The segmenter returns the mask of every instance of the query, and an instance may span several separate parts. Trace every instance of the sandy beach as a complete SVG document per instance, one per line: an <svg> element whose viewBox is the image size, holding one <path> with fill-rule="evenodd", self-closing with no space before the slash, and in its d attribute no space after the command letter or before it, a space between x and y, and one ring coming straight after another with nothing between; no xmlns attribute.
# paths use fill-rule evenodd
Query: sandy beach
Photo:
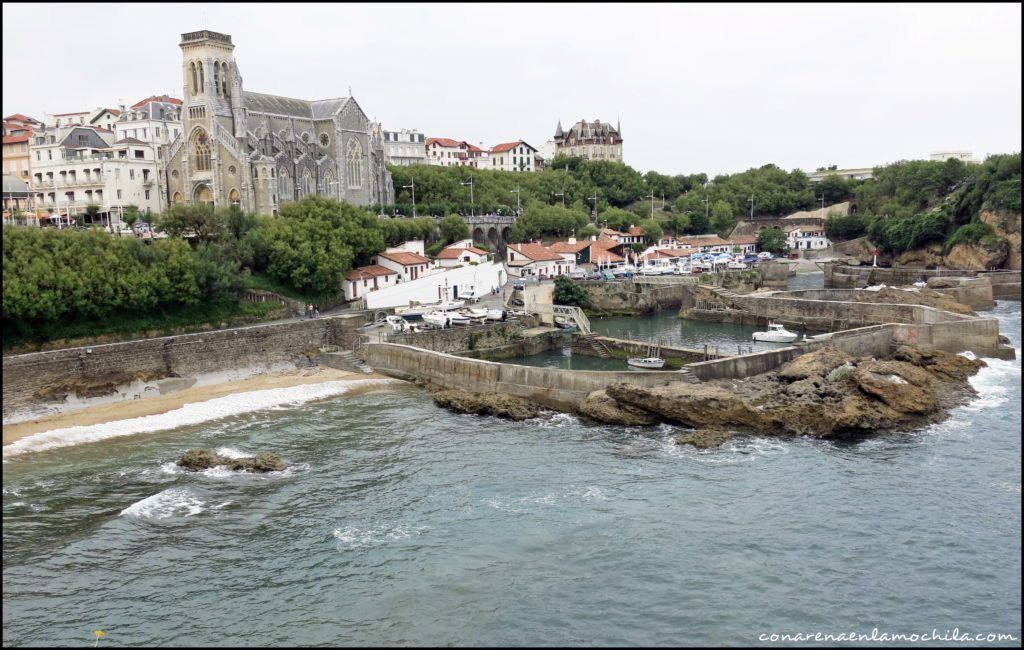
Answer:
<svg viewBox="0 0 1024 650"><path fill-rule="evenodd" d="M167 394L130 400L100 404L73 411L56 413L29 420L3 425L3 445L7 445L33 434L71 427L101 424L127 419L160 414L180 408L187 404L201 402L229 395L268 389L282 388L333 381L346 381L383 378L383 376L349 372L326 367L318 367L268 374L263 374L221 383L196 386Z"/></svg>

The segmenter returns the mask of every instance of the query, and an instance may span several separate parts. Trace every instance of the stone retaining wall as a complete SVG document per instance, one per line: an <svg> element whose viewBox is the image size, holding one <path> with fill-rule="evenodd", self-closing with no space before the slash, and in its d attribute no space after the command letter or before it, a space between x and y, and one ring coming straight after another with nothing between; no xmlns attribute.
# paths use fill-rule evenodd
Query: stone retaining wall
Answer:
<svg viewBox="0 0 1024 650"><path fill-rule="evenodd" d="M647 386L660 386L679 378L671 371L579 371L516 365L471 359L402 345L385 343L367 345L365 351L367 363L379 373L407 380L424 379L440 386L478 392L491 392L513 395L529 399L553 408L572 409L590 393L615 383L631 383Z"/></svg>
<svg viewBox="0 0 1024 650"><path fill-rule="evenodd" d="M334 345L348 349L366 318L364 313L210 331L200 333L8 356L3 357L3 416L43 400L48 388L66 383L108 377L115 380L141 373L152 377L185 376L251 367L268 367L285 362L302 363L306 352L318 350L322 345Z"/></svg>
<svg viewBox="0 0 1024 650"><path fill-rule="evenodd" d="M535 326L535 318L527 318L514 321L479 325L459 326L442 330L432 330L414 333L388 334L385 339L373 342L386 342L413 346L439 352L453 353L479 349L499 348L513 344L521 340L523 330Z"/></svg>

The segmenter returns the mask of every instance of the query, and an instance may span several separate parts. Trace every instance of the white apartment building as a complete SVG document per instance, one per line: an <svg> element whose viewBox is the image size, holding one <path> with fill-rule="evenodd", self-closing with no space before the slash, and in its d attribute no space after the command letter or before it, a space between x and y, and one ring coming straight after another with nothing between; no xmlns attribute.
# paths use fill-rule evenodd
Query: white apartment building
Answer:
<svg viewBox="0 0 1024 650"><path fill-rule="evenodd" d="M154 158L161 162L165 159L162 148L171 144L178 136L183 128L180 118L181 100L164 95L149 97L123 110L114 128L117 139L131 138L150 145L154 148Z"/></svg>
<svg viewBox="0 0 1024 650"><path fill-rule="evenodd" d="M33 170L33 185L37 210L75 217L84 213L87 205L98 204L101 213L112 215L112 220L116 226L124 206L134 204L143 212L159 213L163 206L158 184L158 162L154 156L153 148L138 140L128 138L112 142L115 134L95 127L73 126L49 131L35 135L36 144L31 147Z"/></svg>
<svg viewBox="0 0 1024 650"><path fill-rule="evenodd" d="M76 125L92 125L112 131L119 118L120 109L99 107L91 110L59 114L46 114L44 121L47 127L61 128Z"/></svg>
<svg viewBox="0 0 1024 650"><path fill-rule="evenodd" d="M575 254L563 256L561 252L556 252L547 247L537 243L527 243L525 244L509 244L506 248L506 262L510 275L522 277L533 276L553 277L559 275L568 274L576 270Z"/></svg>
<svg viewBox="0 0 1024 650"><path fill-rule="evenodd" d="M500 144L493 146L489 152L490 169L494 169L506 171L514 171L531 172L536 170L535 161L537 149L522 140Z"/></svg>
<svg viewBox="0 0 1024 650"><path fill-rule="evenodd" d="M481 167L481 160L486 161L486 153L482 149L464 141L457 141L452 139L431 137L426 139L425 146L425 156L427 164L443 166L462 166Z"/></svg>
<svg viewBox="0 0 1024 650"><path fill-rule="evenodd" d="M404 166L418 164L426 164L425 136L417 130L408 130L403 128L399 131L383 131L384 146L386 162L390 164Z"/></svg>
<svg viewBox="0 0 1024 650"><path fill-rule="evenodd" d="M787 241L790 249L797 250L813 250L826 248L832 245L825 235L825 228L818 226L796 226L786 229Z"/></svg>

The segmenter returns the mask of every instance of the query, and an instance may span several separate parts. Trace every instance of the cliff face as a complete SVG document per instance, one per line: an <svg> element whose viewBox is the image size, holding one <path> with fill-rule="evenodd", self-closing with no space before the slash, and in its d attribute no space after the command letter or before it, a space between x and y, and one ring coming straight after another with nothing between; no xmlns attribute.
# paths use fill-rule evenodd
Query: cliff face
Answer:
<svg viewBox="0 0 1024 650"><path fill-rule="evenodd" d="M998 235L1003 237L1009 242L1009 248L1006 259L1002 268L1013 270L1021 270L1021 258L1022 254L1021 243L1021 214L1007 211L991 211L983 209L978 218L992 227Z"/></svg>

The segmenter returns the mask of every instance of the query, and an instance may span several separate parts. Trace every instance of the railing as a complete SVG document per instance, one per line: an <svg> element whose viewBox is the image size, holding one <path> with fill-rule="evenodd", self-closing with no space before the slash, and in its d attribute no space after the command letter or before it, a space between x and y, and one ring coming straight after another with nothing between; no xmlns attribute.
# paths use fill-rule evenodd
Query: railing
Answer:
<svg viewBox="0 0 1024 650"><path fill-rule="evenodd" d="M698 276L688 275L670 275L648 276L637 274L633 274L632 281L637 284L664 285L697 284L699 280Z"/></svg>
<svg viewBox="0 0 1024 650"><path fill-rule="evenodd" d="M169 146L166 161L168 162L175 156L179 149L183 146L184 140L183 134L179 134L175 139Z"/></svg>
<svg viewBox="0 0 1024 650"><path fill-rule="evenodd" d="M574 321L580 332L588 335L591 331L589 319L581 308L573 306L553 305L531 303L524 308L528 312L556 317L562 317Z"/></svg>
<svg viewBox="0 0 1024 650"><path fill-rule="evenodd" d="M215 139L222 144L229 150L239 163L245 163L247 160L246 156L238 149L235 136L219 122L213 121Z"/></svg>

